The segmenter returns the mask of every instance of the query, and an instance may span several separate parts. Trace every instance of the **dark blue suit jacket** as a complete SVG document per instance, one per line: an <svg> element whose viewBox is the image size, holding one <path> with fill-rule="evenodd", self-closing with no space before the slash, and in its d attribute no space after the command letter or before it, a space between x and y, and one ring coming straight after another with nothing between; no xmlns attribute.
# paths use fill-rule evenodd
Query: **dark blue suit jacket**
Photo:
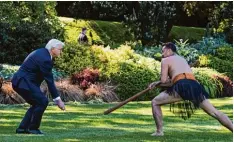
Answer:
<svg viewBox="0 0 234 142"><path fill-rule="evenodd" d="M40 86L44 79L46 81L50 92L53 98L55 98L59 96L59 95L54 83L54 80L52 72L53 64L49 51L45 48L41 48L39 49L38 49L29 54L19 69L14 75L12 79L12 86L15 87L20 88L31 91L32 92L41 92L40 87Z"/></svg>

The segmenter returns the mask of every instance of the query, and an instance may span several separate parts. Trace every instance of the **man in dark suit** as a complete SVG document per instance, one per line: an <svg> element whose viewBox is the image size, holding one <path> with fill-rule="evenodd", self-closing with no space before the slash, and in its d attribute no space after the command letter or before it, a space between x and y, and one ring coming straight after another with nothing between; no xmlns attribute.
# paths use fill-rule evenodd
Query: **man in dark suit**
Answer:
<svg viewBox="0 0 234 142"><path fill-rule="evenodd" d="M83 29L82 27L82 32L79 34L78 39L78 43L81 44L88 44L88 39L86 34L87 30L85 27Z"/></svg>
<svg viewBox="0 0 234 142"><path fill-rule="evenodd" d="M55 39L51 39L47 44L45 48L41 48L36 50L29 54L22 64L18 71L15 73L12 79L12 87L18 94L24 98L26 102L30 104L31 106L26 113L22 121L19 126L16 130L16 133L37 134L43 134L39 129L42 117L43 114L48 104L48 100L46 96L42 92L40 89L41 82L45 80L48 86L50 92L53 98L53 101L57 104L60 109L65 110L65 106L63 102L59 96L57 89L56 89L53 77L52 70L53 65L52 58L60 56L64 43L60 41Z"/></svg>

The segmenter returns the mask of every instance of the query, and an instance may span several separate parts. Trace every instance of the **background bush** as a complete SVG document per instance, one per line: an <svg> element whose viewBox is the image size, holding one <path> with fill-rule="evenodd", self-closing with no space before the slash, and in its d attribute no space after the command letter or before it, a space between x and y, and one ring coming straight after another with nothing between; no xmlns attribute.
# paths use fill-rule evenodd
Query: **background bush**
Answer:
<svg viewBox="0 0 234 142"><path fill-rule="evenodd" d="M226 46L228 45L224 46L220 46L216 51L215 57L219 58L220 59L232 62L233 58L233 48L230 46Z"/></svg>
<svg viewBox="0 0 234 142"><path fill-rule="evenodd" d="M173 26L168 36L168 41L173 41L174 39L177 40L182 39L186 40L189 39L188 43L195 43L199 41L200 39L201 41L203 36L204 38L205 34L205 28L191 27L175 26Z"/></svg>
<svg viewBox="0 0 234 142"><path fill-rule="evenodd" d="M228 47L232 47L231 45L226 42L224 37L219 35L215 36L217 37L203 37L203 39L198 41L199 42L195 44L191 44L190 47L193 48L197 49L199 52L199 54L205 54L203 55L210 54L215 55L217 49L224 46Z"/></svg>
<svg viewBox="0 0 234 142"><path fill-rule="evenodd" d="M117 87L116 91L119 96L121 100L124 100L147 88L150 83L154 81L159 80L159 73L155 71L155 72L147 68L133 63L123 62L124 63L120 63L120 69L118 73L112 75L111 77L113 81L117 84L118 84L118 89ZM154 90L153 92L147 93L141 97L139 98L136 99L138 100L150 100L156 95L159 93L158 90Z"/></svg>
<svg viewBox="0 0 234 142"><path fill-rule="evenodd" d="M100 73L100 80L109 80L118 86L116 90L121 99L125 99L146 88L148 84L159 79L159 73L158 68L160 68L160 63L151 58L148 58L135 53L129 46L123 45L116 49L111 49L108 47L104 48L103 46L98 46L86 47L79 45L73 45L69 46L67 45L64 50L64 52L62 56L56 60L56 66L66 72L70 74L80 71L87 67L99 69ZM147 96L147 99L151 97Z"/></svg>
<svg viewBox="0 0 234 142"><path fill-rule="evenodd" d="M211 69L205 68L192 68L194 74L196 79L204 86L205 90L209 93L209 97L211 98L215 98L221 95L221 94L223 90L223 85L221 81L217 79L214 75L218 75L219 73L216 71Z"/></svg>
<svg viewBox="0 0 234 142"><path fill-rule="evenodd" d="M14 65L4 64L0 64L0 77L1 77L6 80L11 80L11 79L16 71L18 70L20 66ZM59 80L63 78L67 77L67 76L64 72L60 71L57 69L53 68L52 70L53 74L55 80Z"/></svg>
<svg viewBox="0 0 234 142"><path fill-rule="evenodd" d="M66 43L64 49L63 48L63 53L60 57L55 60L55 66L59 69L70 75L74 73L79 72L86 68L98 68L100 64L96 62L100 62L93 54L91 49L89 46L85 45L81 45L73 43Z"/></svg>
<svg viewBox="0 0 234 142"><path fill-rule="evenodd" d="M207 67L212 68L216 70L221 73L223 73L229 77L230 77L232 81L233 77L233 63L232 61L228 61L220 59L211 55L203 55L199 57L199 67Z"/></svg>

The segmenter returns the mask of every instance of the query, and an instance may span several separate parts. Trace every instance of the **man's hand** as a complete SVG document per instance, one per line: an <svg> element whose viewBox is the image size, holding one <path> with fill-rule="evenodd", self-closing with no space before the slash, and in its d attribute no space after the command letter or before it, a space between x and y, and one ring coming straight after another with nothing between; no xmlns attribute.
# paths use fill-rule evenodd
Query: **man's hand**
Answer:
<svg viewBox="0 0 234 142"><path fill-rule="evenodd" d="M65 111L65 107L64 102L60 99L59 99L55 101L55 105L56 103L57 105L60 109Z"/></svg>
<svg viewBox="0 0 234 142"><path fill-rule="evenodd" d="M157 82L152 82L148 87L151 91L154 87L155 89L155 86L161 81L155 81Z"/></svg>

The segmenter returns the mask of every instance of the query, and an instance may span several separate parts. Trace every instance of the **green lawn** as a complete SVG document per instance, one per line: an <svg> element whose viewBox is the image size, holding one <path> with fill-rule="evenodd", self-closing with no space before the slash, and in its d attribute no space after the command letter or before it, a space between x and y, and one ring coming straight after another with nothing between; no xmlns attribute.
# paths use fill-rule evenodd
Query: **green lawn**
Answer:
<svg viewBox="0 0 234 142"><path fill-rule="evenodd" d="M115 104L91 104L69 103L66 106L67 111L65 112L60 111L56 106L49 106L44 114L41 129L45 134L44 136L28 135L20 134L15 134L15 130L29 105L0 105L0 141L9 142L15 142L28 141L39 142L72 141L81 141L85 142L90 141L113 141L118 142L141 141L186 141L193 142L206 141L216 141L231 142L233 141L232 134L215 120L200 110L195 113L191 119L185 121L175 116L169 110L168 106L163 106L164 118L164 128L165 136L161 137L153 137L149 135L155 130L154 122L152 116L150 102L133 102L124 106L124 107L117 110L111 114L107 115L103 115L103 111ZM212 99L211 102L220 110L226 113L231 119L233 116L233 111L232 98L223 98L221 99Z"/></svg>

